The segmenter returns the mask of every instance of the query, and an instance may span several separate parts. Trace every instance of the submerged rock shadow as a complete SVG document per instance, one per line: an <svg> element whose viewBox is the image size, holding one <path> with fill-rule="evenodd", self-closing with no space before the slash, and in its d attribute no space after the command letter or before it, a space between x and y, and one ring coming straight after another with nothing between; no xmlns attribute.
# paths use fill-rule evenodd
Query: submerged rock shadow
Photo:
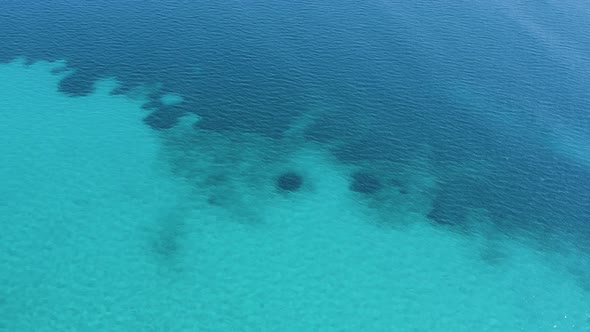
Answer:
<svg viewBox="0 0 590 332"><path fill-rule="evenodd" d="M240 223L256 224L262 220L263 207L271 196L276 185L275 177L277 165L289 148L279 140L252 134L234 133L221 133L195 127L189 124L185 126L180 125L165 133L165 145L163 154L173 174L182 178L193 190L193 200L226 210L232 215L230 219ZM284 180L283 185L294 191L299 184L297 176L288 175Z"/></svg>
<svg viewBox="0 0 590 332"><path fill-rule="evenodd" d="M151 252L159 261L168 265L176 265L182 257L184 253L183 251L184 247L183 243L187 236L187 220L190 210L189 205L180 205L164 213L157 219L150 236L150 243L149 247Z"/></svg>

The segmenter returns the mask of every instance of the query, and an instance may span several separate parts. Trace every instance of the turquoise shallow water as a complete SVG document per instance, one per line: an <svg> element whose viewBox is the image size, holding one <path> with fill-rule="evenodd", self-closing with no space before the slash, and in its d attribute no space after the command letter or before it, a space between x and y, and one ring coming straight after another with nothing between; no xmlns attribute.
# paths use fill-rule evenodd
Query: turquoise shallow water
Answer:
<svg viewBox="0 0 590 332"><path fill-rule="evenodd" d="M322 1L245 0L231 1L56 0L52 1L0 0L0 283L0 331L590 331L590 23L587 6L578 0L520 2L497 0L463 2L326 0Z"/></svg>
<svg viewBox="0 0 590 332"><path fill-rule="evenodd" d="M471 208L466 215L471 229L464 232L435 225L428 219L439 184L428 147L415 151L396 166L406 190L391 185L370 196L351 191L349 177L362 166L345 164L335 158L329 147L302 139L304 128L314 121L315 111L300 117L281 139L249 132L224 133L192 127L202 119L188 113L175 128L153 132L142 120L148 111L141 107L152 87L146 86L126 95L109 94L118 84L113 80L98 81L93 92L85 96L68 96L58 91L59 82L68 72L55 73L64 63L36 62L29 66L20 60L0 65L0 81L2 120L0 124L0 183L2 230L0 237L0 331L524 331L590 331L590 290L585 276L590 265L585 252L560 236L539 239L524 233L505 232L491 224L488 210ZM300 190L293 192L278 191L274 180L286 170L299 172L305 179ZM179 102L178 97L168 96L168 103ZM375 170L386 167L374 162Z"/></svg>

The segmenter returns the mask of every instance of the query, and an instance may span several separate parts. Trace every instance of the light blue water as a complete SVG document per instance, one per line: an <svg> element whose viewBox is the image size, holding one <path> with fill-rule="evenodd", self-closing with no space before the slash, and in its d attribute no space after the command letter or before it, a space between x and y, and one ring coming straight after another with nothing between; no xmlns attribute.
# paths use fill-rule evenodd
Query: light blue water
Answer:
<svg viewBox="0 0 590 332"><path fill-rule="evenodd" d="M0 331L167 331L318 330L501 331L590 330L590 263L588 256L590 205L589 103L588 10L576 1L531 4L496 1L448 4L380 2L324 2L240 1L197 4L174 1L149 2L100 0L96 2L58 1L48 4L0 0L1 81L0 164Z"/></svg>

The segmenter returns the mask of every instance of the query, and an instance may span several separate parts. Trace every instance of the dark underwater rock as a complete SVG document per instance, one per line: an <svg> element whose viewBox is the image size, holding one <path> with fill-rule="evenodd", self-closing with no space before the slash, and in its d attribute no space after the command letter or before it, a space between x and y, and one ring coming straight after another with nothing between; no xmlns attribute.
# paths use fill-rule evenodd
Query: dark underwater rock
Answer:
<svg viewBox="0 0 590 332"><path fill-rule="evenodd" d="M148 125L153 129L158 130L163 130L173 128L178 122L179 118L186 114L185 110L179 107L162 107L157 109L144 118L144 122Z"/></svg>
<svg viewBox="0 0 590 332"><path fill-rule="evenodd" d="M302 176L294 172L288 172L284 173L277 178L276 183L277 188L282 191L296 191L303 185L303 180Z"/></svg>
<svg viewBox="0 0 590 332"><path fill-rule="evenodd" d="M175 126L178 122L177 118L169 115L164 112L159 111L155 111L144 118L144 122L148 125L153 129L158 130L169 129Z"/></svg>
<svg viewBox="0 0 590 332"><path fill-rule="evenodd" d="M349 187L350 190L356 192L360 193L369 194L374 193L378 191L382 188L382 184L376 176L372 174L364 172L357 172L352 175L352 181Z"/></svg>

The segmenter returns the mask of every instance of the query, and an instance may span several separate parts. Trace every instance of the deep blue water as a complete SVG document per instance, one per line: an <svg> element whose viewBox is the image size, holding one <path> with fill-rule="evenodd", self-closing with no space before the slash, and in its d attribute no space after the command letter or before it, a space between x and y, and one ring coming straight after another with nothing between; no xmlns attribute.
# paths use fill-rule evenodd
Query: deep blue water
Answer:
<svg viewBox="0 0 590 332"><path fill-rule="evenodd" d="M590 11L582 0L519 2L501 0L445 3L425 1L300 1L245 0L196 2L176 0L156 1L107 0L89 1L47 1L0 0L0 61L7 61L21 55L32 61L43 59L64 59L76 72L61 82L61 90L72 95L88 94L97 78L114 77L122 82L121 93L144 83L163 83L163 87L145 107L151 111L144 121L156 131L174 126L178 117L192 111L201 117L198 127L218 131L245 131L278 138L298 119L315 108L323 109L305 133L305 139L325 143L342 162L361 166L371 172L371 165L380 165L375 178L385 177L383 165L407 161L414 151L429 147L434 171L440 180L431 220L451 227L462 226L469 208L486 208L496 224L506 231L537 230L554 232L559 230L590 235L590 159L577 158L548 143L551 139L572 142L573 150L588 151L590 129ZM162 105L157 98L166 91L181 94L186 102L176 106ZM465 173L459 165L483 167ZM393 166L385 171L395 178L397 171Z"/></svg>

